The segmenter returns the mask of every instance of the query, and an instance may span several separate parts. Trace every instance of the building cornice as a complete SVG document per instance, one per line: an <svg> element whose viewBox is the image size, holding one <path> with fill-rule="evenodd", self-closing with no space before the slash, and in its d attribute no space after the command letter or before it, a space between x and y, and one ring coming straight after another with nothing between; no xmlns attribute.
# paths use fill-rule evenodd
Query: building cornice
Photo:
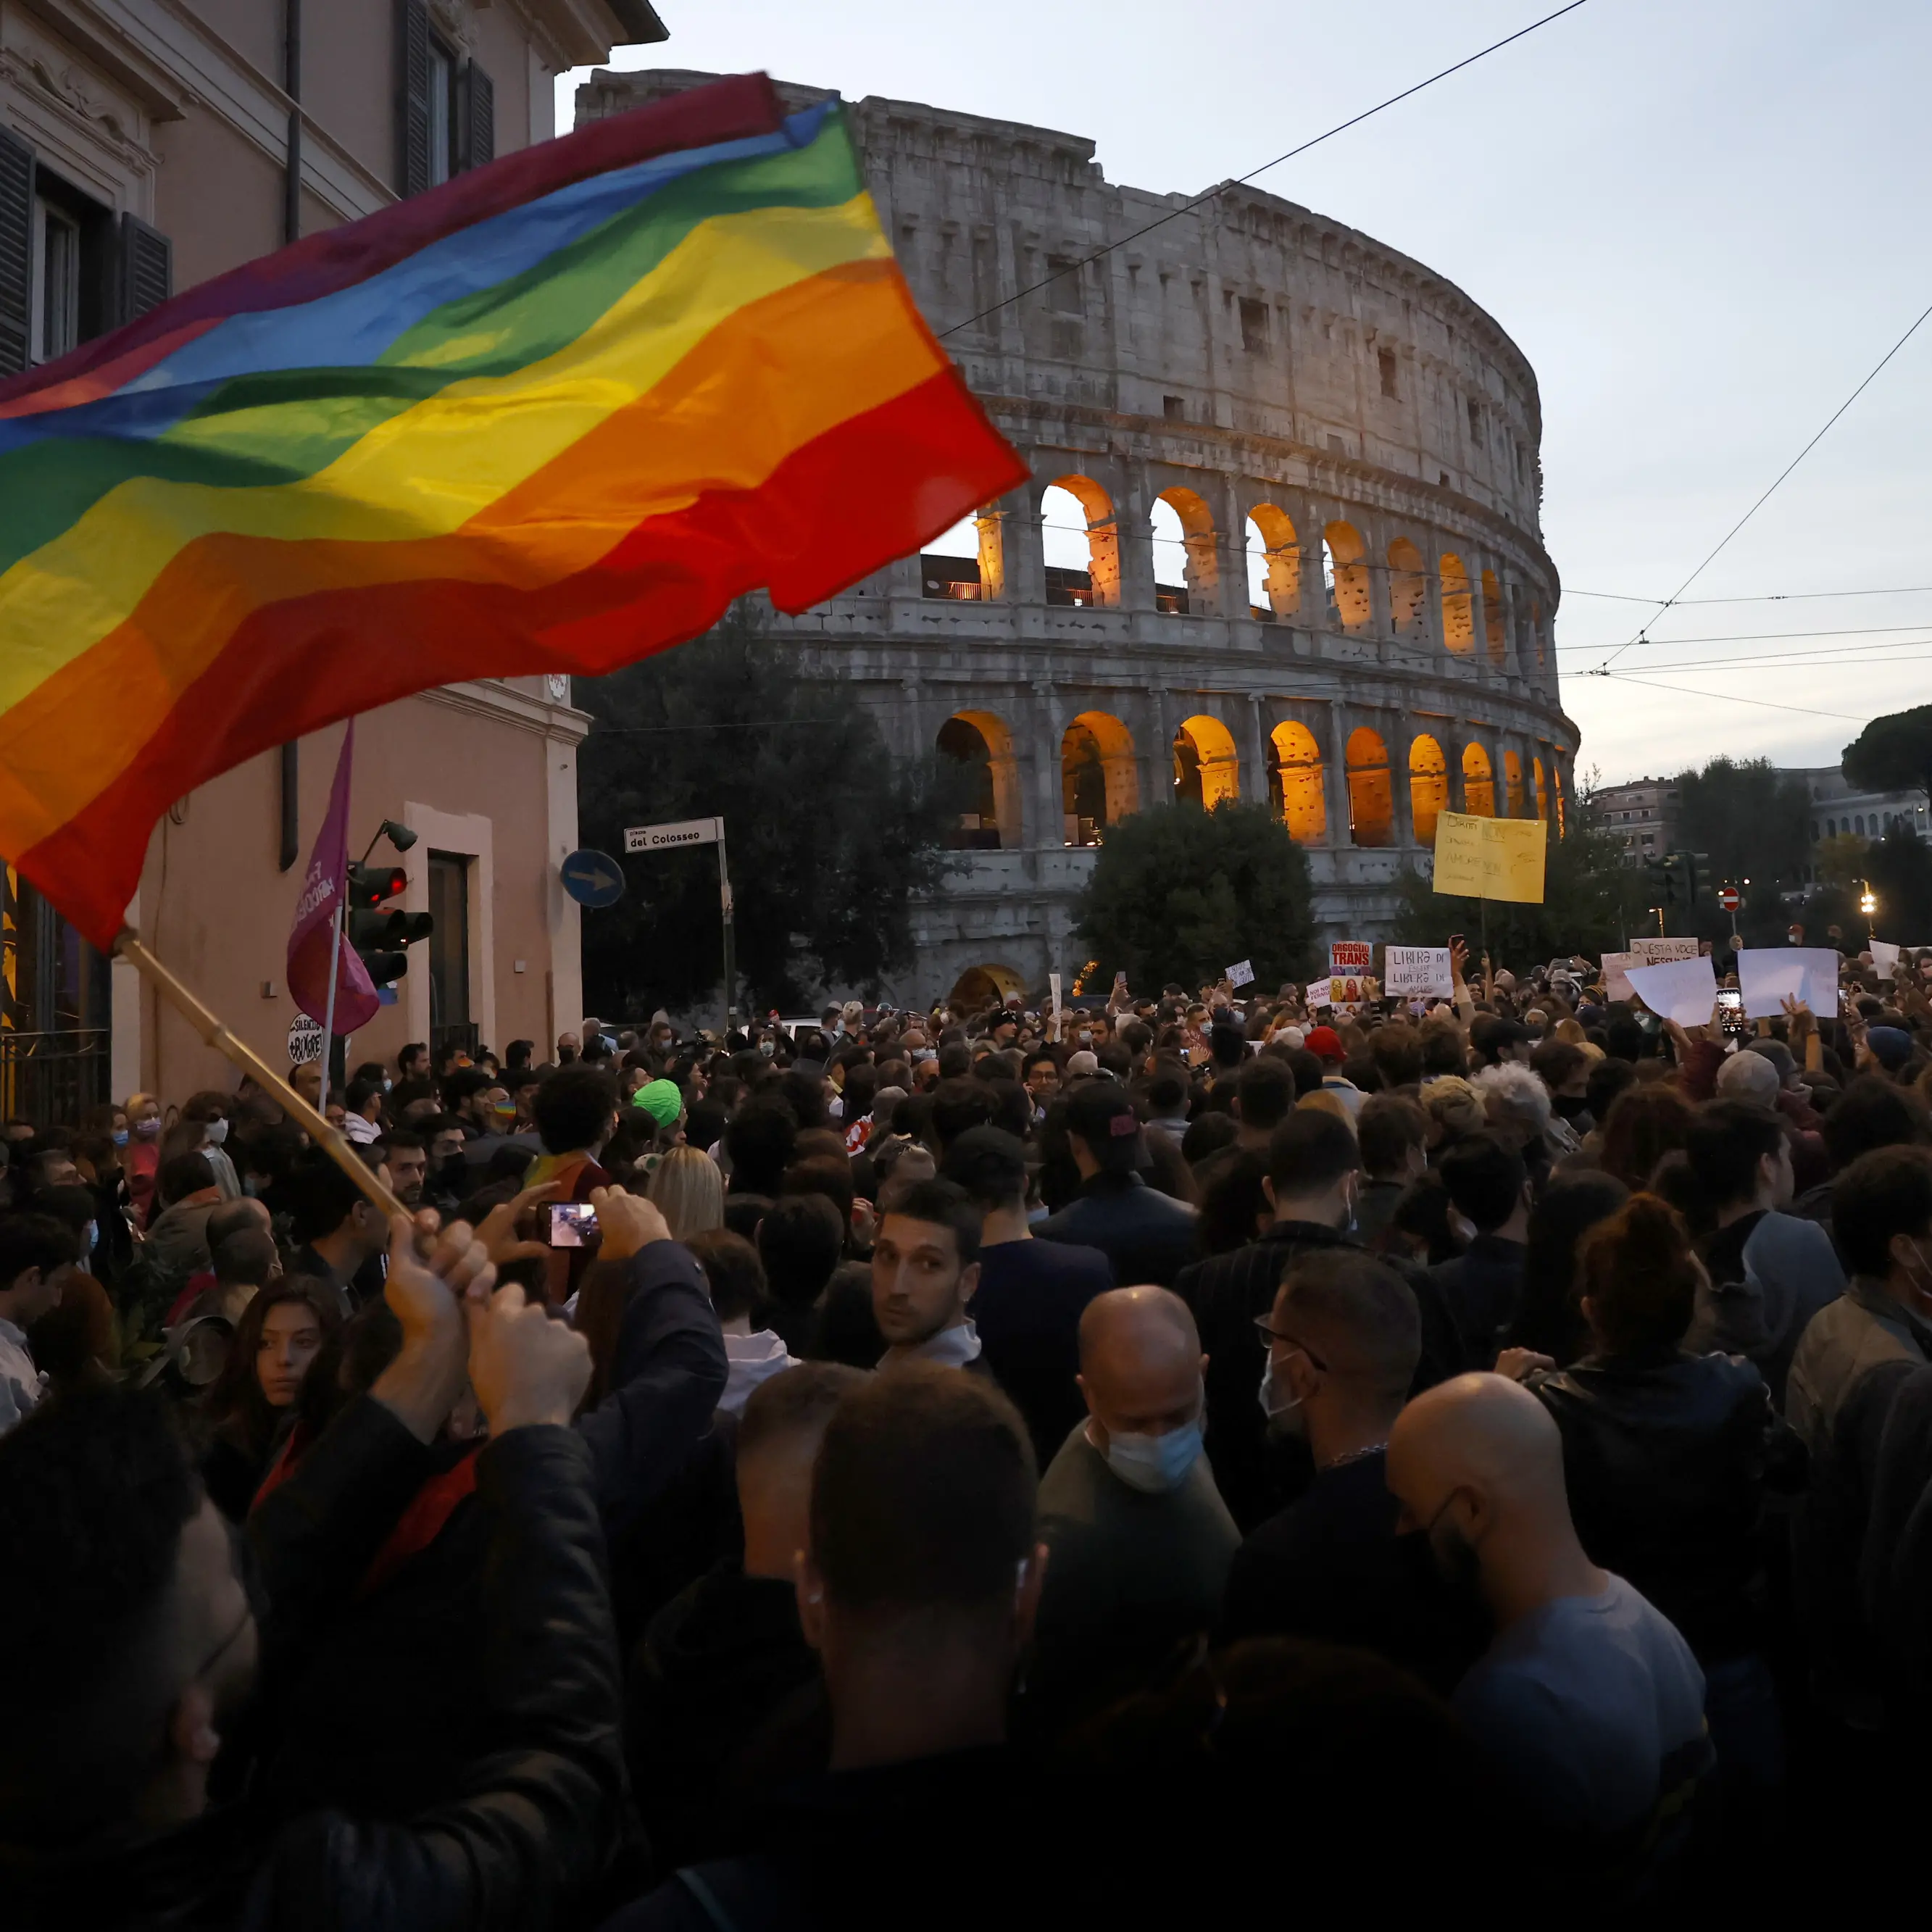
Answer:
<svg viewBox="0 0 1932 1932"><path fill-rule="evenodd" d="M415 694L421 700L470 716L512 724L541 734L552 742L575 746L589 734L592 721L590 714L568 704L550 702L496 680L472 680L431 688Z"/></svg>

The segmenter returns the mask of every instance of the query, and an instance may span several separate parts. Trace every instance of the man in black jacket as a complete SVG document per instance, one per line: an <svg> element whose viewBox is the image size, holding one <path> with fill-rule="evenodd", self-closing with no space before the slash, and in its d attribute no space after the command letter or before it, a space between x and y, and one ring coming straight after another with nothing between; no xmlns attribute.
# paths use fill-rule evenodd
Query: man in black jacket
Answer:
<svg viewBox="0 0 1932 1932"><path fill-rule="evenodd" d="M1462 1137L1443 1155L1438 1171L1454 1208L1474 1229L1474 1237L1463 1253L1431 1269L1430 1275L1448 1308L1472 1366L1485 1370L1492 1366L1522 1301L1531 1192L1529 1175L1522 1156L1492 1132L1483 1131Z"/></svg>
<svg viewBox="0 0 1932 1932"><path fill-rule="evenodd" d="M1134 1104L1123 1090L1110 1081L1096 1079L1073 1090L1066 1105L1066 1123L1070 1148L1082 1180L1079 1196L1037 1227L1040 1238L1096 1248L1108 1257L1117 1284L1171 1286L1195 1250L1196 1210L1148 1186L1139 1172L1148 1160Z"/></svg>
<svg viewBox="0 0 1932 1932"><path fill-rule="evenodd" d="M1268 1356L1256 1322L1268 1315L1289 1264L1310 1253L1339 1249L1361 1252L1351 1235L1362 1169L1354 1132L1347 1124L1326 1110L1296 1110L1276 1129L1270 1144L1266 1191L1275 1220L1262 1236L1240 1250L1193 1264L1177 1278L1174 1291L1192 1306L1209 1361L1205 1374L1208 1455L1223 1499L1245 1534L1286 1502L1298 1476L1307 1474L1305 1452L1271 1432L1258 1396ZM1421 1354L1415 1384L1426 1387L1460 1369L1460 1351L1436 1298L1419 1272L1398 1269L1417 1294L1421 1321Z"/></svg>
<svg viewBox="0 0 1932 1932"><path fill-rule="evenodd" d="M372 1391L343 1413L290 1481L303 1488L308 1532L283 1549L284 1598L258 1626L230 1537L154 1399L116 1390L64 1399L0 1444L0 1566L34 1586L0 1592L0 1644L36 1665L16 1683L0 1750L0 1874L10 1926L29 1928L172 1924L294 1928L549 1923L596 1874L612 1838L620 1790L616 1662L586 1447L568 1426L590 1371L583 1340L508 1288L490 1299L492 1271L467 1227L450 1228L427 1265L416 1259L410 1223L394 1223L387 1291L404 1343ZM389 1520L384 1501L410 1493L417 1454L441 1426L466 1374L491 1429L476 1477L492 1544L474 1612L488 1634L488 1667L476 1682L464 1772L434 1807L405 1823L365 1824L335 1810L310 1813L272 1830L248 1808L208 1808L209 1772L265 1660L313 1631L355 1588Z"/></svg>

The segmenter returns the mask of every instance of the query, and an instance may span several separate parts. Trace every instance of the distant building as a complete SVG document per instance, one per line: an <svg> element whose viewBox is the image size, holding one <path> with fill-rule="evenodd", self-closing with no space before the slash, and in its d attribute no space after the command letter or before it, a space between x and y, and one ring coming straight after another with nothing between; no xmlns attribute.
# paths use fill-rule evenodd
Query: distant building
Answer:
<svg viewBox="0 0 1932 1932"><path fill-rule="evenodd" d="M1796 769L1790 775L1804 782L1810 801L1810 836L1814 854L1807 877L1816 878L1816 848L1826 840L1848 836L1868 839L1880 838L1902 824L1923 837L1932 835L1932 821L1924 793L1916 788L1882 791L1859 789L1850 783L1839 766Z"/></svg>
<svg viewBox="0 0 1932 1932"><path fill-rule="evenodd" d="M1600 789L1593 794L1592 803L1598 824L1620 841L1626 860L1634 862L1648 857L1660 857L1673 848L1678 793L1676 780L1645 778L1618 786Z"/></svg>

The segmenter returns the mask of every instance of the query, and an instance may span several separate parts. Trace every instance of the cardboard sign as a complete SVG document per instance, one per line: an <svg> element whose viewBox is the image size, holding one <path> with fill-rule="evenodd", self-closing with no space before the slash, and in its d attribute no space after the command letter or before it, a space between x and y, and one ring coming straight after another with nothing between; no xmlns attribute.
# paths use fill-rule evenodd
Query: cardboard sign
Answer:
<svg viewBox="0 0 1932 1932"><path fill-rule="evenodd" d="M1780 949L1744 949L1738 954L1738 975L1745 1018L1774 1018L1783 1012L1782 1000L1788 996L1798 1000L1822 1020L1837 1016L1839 1006L1839 958L1834 949L1790 948Z"/></svg>
<svg viewBox="0 0 1932 1932"><path fill-rule="evenodd" d="M1694 938L1640 938L1632 941L1631 949L1640 965L1652 965L1700 957L1700 942Z"/></svg>
<svg viewBox="0 0 1932 1932"><path fill-rule="evenodd" d="M1226 970L1225 976L1232 988L1253 983L1256 976L1250 961L1244 960L1230 965Z"/></svg>
<svg viewBox="0 0 1932 1932"><path fill-rule="evenodd" d="M1438 815L1432 890L1438 894L1487 898L1520 903L1541 904L1545 898L1544 869L1548 827L1543 820L1496 818L1444 812Z"/></svg>
<svg viewBox="0 0 1932 1932"><path fill-rule="evenodd" d="M1636 994L1654 1013L1684 1026L1708 1024L1716 998L1716 978L1709 958L1694 953L1690 957L1629 968L1627 974Z"/></svg>
<svg viewBox="0 0 1932 1932"><path fill-rule="evenodd" d="M1453 996L1453 986L1450 952L1448 947L1411 947L1390 944L1384 948L1384 988L1392 997Z"/></svg>
<svg viewBox="0 0 1932 1932"><path fill-rule="evenodd" d="M1642 956L1635 952L1606 952L1601 958L1606 996L1612 1001L1628 1000L1635 998L1634 990L1627 975L1629 968L1646 964Z"/></svg>
<svg viewBox="0 0 1932 1932"><path fill-rule="evenodd" d="M1358 1010L1368 997L1365 985L1372 968L1372 947L1368 942L1334 942L1330 948L1330 976L1328 1004L1336 1010Z"/></svg>

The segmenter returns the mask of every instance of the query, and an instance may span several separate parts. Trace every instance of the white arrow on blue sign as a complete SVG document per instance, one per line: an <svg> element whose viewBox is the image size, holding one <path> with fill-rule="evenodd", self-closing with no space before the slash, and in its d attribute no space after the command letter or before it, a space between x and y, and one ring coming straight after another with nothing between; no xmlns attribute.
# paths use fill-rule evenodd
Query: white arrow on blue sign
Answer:
<svg viewBox="0 0 1932 1932"><path fill-rule="evenodd" d="M615 904L623 894L626 879L616 861L603 853L588 848L575 850L562 862L560 875L566 892L580 904L595 910Z"/></svg>

